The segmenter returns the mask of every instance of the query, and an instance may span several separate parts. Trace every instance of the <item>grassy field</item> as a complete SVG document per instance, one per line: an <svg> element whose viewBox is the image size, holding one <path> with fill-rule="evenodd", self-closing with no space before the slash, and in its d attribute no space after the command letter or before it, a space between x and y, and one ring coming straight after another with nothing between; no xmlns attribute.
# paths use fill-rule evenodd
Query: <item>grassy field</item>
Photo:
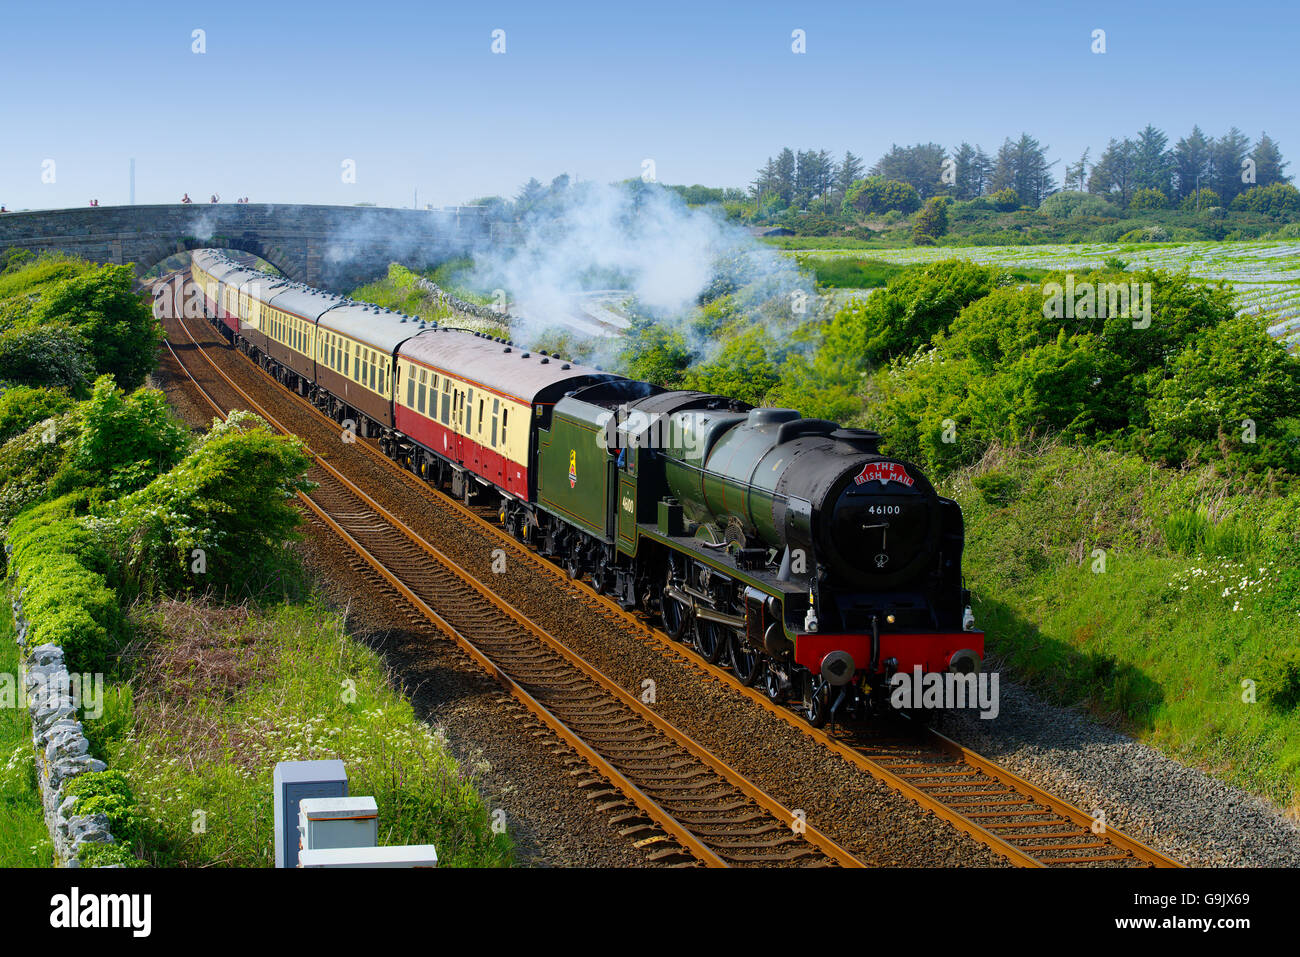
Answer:
<svg viewBox="0 0 1300 957"><path fill-rule="evenodd" d="M1051 446L1023 451L992 450L978 466L953 475L943 489L961 503L967 524L966 575L974 594L977 622L987 631L990 666L1059 703L1080 706L1177 757L1268 798L1294 815L1300 813L1300 572L1294 538L1300 526L1300 495L1265 497L1216 476L1205 468L1183 472L1155 469L1138 457L1100 450Z"/></svg>
<svg viewBox="0 0 1300 957"><path fill-rule="evenodd" d="M408 703L389 686L379 657L347 633L342 616L312 600L270 606L262 610L169 600L133 613L138 642L129 654L131 680L111 687L103 719L87 724L94 748L127 776L145 819L142 846L146 862L162 866L272 866L273 766L277 761L340 758L346 763L351 794L375 796L380 812L380 845L435 843L442 866L504 866L512 861L512 846L507 836L493 833L487 807L476 791L474 777L447 753L445 738L416 717Z"/></svg>
<svg viewBox="0 0 1300 957"><path fill-rule="evenodd" d="M1028 246L873 248L868 258L857 245L842 243L830 247L787 236L787 248L797 261L820 276L824 272L834 280L857 269L870 279L886 265L896 266L958 258L1015 269L1051 270L1100 267L1106 259L1120 258L1131 268L1153 267L1186 272L1197 278L1228 281L1234 286L1239 311L1263 315L1276 336L1300 335L1300 242L1292 240L1139 244L1081 244ZM843 282L831 281L824 284L843 287ZM839 261L861 265L828 265Z"/></svg>
<svg viewBox="0 0 1300 957"><path fill-rule="evenodd" d="M25 708L0 707L0 868L33 866L48 867L53 864L53 847L46 829L36 775L29 717ZM19 658L8 601L0 616L0 674L17 675Z"/></svg>

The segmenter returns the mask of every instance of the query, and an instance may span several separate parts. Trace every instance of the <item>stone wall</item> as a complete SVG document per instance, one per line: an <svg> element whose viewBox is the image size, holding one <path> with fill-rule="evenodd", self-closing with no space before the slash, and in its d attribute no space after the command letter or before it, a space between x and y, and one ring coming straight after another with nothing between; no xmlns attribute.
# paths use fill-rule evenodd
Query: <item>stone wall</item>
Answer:
<svg viewBox="0 0 1300 957"><path fill-rule="evenodd" d="M38 783L41 793L45 819L54 847L56 865L79 868L78 852L83 844L113 842L106 815L74 815L72 807L76 799L65 794L68 783L83 773L106 770L106 764L88 754L90 746L70 695L71 678L64 662L62 649L52 643L29 648L25 647L29 624L23 615L20 598L13 599L13 616L22 662L20 669L30 717Z"/></svg>
<svg viewBox="0 0 1300 957"><path fill-rule="evenodd" d="M295 280L342 293L386 271L389 262L398 261L418 270L430 267L489 241L479 207L435 211L372 207L225 203L209 204L100 207L0 214L0 250L14 246L34 251L57 250L102 263L135 263L141 273L171 254L205 246L239 249L261 256Z"/></svg>
<svg viewBox="0 0 1300 957"><path fill-rule="evenodd" d="M433 295L437 302L459 312L478 318L500 323L508 323L510 317L508 312L500 312L493 308L472 303L451 295L426 278L417 276L415 284L418 288Z"/></svg>

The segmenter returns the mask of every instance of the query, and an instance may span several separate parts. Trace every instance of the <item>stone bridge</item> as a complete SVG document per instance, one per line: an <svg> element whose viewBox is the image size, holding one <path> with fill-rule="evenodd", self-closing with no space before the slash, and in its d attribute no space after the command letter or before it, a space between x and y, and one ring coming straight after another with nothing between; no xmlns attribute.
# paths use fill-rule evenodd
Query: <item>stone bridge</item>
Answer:
<svg viewBox="0 0 1300 957"><path fill-rule="evenodd" d="M383 272L394 260L420 270L468 250L488 238L478 206L431 211L375 207L269 204L197 204L153 205L44 210L0 214L0 251L14 246L35 251L60 251L101 263L134 263L140 275L167 256L193 248L224 247L250 252L270 262L292 279L343 293Z"/></svg>

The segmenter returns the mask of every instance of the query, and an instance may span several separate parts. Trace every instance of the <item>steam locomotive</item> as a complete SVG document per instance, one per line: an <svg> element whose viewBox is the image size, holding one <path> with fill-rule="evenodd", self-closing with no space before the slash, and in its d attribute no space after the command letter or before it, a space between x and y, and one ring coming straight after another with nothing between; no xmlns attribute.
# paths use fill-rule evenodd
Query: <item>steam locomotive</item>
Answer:
<svg viewBox="0 0 1300 957"><path fill-rule="evenodd" d="M776 701L794 696L808 722L819 727L835 714L885 712L894 674L979 671L984 649L962 581L963 520L957 503L940 496L915 465L879 453L879 434L711 394L662 388L526 349L483 333L452 329L246 269L213 249L192 256L191 276L213 325L278 381L367 438L407 469L466 501L492 501L504 529L623 605L660 615L665 632Z"/></svg>

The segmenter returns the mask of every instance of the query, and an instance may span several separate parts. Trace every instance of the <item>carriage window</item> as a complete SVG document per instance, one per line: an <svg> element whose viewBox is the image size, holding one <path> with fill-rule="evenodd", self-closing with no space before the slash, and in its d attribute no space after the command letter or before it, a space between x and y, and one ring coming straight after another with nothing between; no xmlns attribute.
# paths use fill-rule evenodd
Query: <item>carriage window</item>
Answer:
<svg viewBox="0 0 1300 957"><path fill-rule="evenodd" d="M410 408L415 409L415 392L416 378L413 372L408 375L406 405ZM423 389L421 389L421 398L423 398ZM422 406L419 411L423 412Z"/></svg>
<svg viewBox="0 0 1300 957"><path fill-rule="evenodd" d="M473 401L474 399L474 389L469 389L466 396L463 397L462 407L464 411L464 427L466 434L473 435L474 411Z"/></svg>
<svg viewBox="0 0 1300 957"><path fill-rule="evenodd" d="M342 371L344 376L349 376L350 360L350 340L343 340Z"/></svg>
<svg viewBox="0 0 1300 957"><path fill-rule="evenodd" d="M444 391L442 396L441 411L441 421L444 426L449 424L450 412L450 380L445 380Z"/></svg>
<svg viewBox="0 0 1300 957"><path fill-rule="evenodd" d="M503 409L501 415L501 441L503 448L506 443L507 428L509 407Z"/></svg>
<svg viewBox="0 0 1300 957"><path fill-rule="evenodd" d="M493 405L492 418L490 441L491 446L495 448L497 441L498 420L499 408L499 400L494 399Z"/></svg>
<svg viewBox="0 0 1300 957"><path fill-rule="evenodd" d="M420 370L420 382L418 404L418 411L423 414L426 410L426 398L427 394L426 379L427 374L425 370ZM412 381L411 386L415 383Z"/></svg>

